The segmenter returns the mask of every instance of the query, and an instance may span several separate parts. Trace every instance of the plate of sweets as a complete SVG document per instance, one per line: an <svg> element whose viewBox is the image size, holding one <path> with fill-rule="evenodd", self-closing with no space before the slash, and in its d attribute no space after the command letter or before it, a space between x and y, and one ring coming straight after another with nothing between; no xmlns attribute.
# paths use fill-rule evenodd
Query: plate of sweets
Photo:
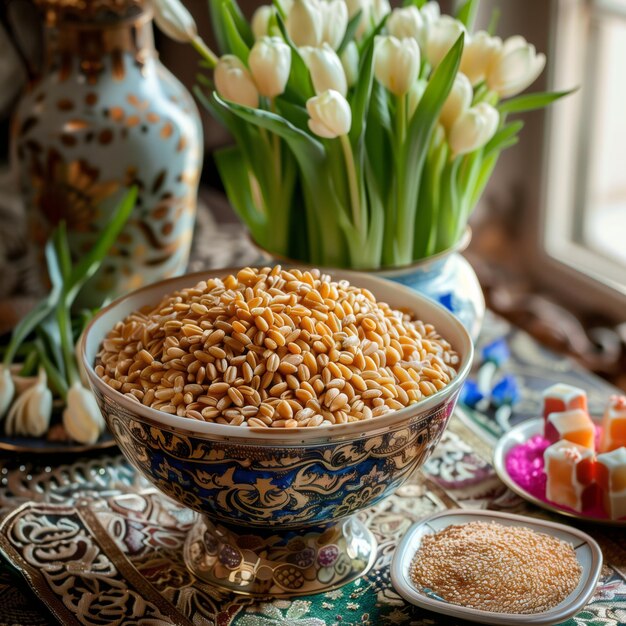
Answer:
<svg viewBox="0 0 626 626"><path fill-rule="evenodd" d="M501 480L513 491L530 502L553 512L587 521L626 526L626 396L613 395L609 398L603 415L598 420L590 416L587 407L587 399L584 390L566 384L556 384L543 392L543 417L523 422L506 433L498 442L494 451L494 467Z"/></svg>

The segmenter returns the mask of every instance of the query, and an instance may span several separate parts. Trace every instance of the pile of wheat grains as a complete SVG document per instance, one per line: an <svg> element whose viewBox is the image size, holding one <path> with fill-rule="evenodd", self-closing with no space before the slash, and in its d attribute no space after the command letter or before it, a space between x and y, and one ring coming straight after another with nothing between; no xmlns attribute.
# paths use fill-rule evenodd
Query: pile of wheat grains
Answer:
<svg viewBox="0 0 626 626"><path fill-rule="evenodd" d="M411 565L411 578L418 588L430 590L445 601L471 608L493 612L527 614L544 612L558 605L576 588L581 576L582 568L571 545L552 536L519 526L505 526L497 523L473 522L450 526L434 534L424 536Z"/></svg>
<svg viewBox="0 0 626 626"><path fill-rule="evenodd" d="M372 293L343 281L334 282L320 271L275 268L245 268L222 279L211 278L165 297L158 305L143 308L119 322L105 338L96 359L95 371L107 384L139 403L172 414L209 422L255 427L325 426L372 418L404 407L438 391L455 378L459 358L447 341L440 337L434 327L376 301Z"/></svg>

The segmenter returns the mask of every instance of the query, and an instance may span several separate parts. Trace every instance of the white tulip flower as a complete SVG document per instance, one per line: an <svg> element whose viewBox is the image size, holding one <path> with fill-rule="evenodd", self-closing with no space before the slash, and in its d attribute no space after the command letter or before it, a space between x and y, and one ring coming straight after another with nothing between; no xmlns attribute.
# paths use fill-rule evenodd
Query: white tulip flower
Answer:
<svg viewBox="0 0 626 626"><path fill-rule="evenodd" d="M320 95L310 98L306 103L307 111L310 117L308 124L311 131L320 137L331 139L346 135L350 131L352 118L350 106L346 99L338 92L334 90L328 90Z"/></svg>
<svg viewBox="0 0 626 626"><path fill-rule="evenodd" d="M436 67L442 60L458 39L460 35L466 32L462 23L455 19L447 15L443 15L429 27L426 39L426 56L431 66Z"/></svg>
<svg viewBox="0 0 626 626"><path fill-rule="evenodd" d="M424 21L418 8L414 6L409 6L404 8L397 8L393 10L386 23L386 27L389 35L396 37L397 39L412 38L419 42L421 40L424 28Z"/></svg>
<svg viewBox="0 0 626 626"><path fill-rule="evenodd" d="M498 111L492 105L482 102L468 109L458 117L451 129L448 138L448 142L454 155L466 154L484 146L494 135L498 127L499 119Z"/></svg>
<svg viewBox="0 0 626 626"><path fill-rule="evenodd" d="M291 48L279 37L262 37L253 46L247 59L252 77L260 94L269 98L273 98L283 93L288 80L291 66Z"/></svg>
<svg viewBox="0 0 626 626"><path fill-rule="evenodd" d="M10 368L1 363L0 364L0 421L4 416L12 403L15 393L15 386L11 375Z"/></svg>
<svg viewBox="0 0 626 626"><path fill-rule="evenodd" d="M303 47L299 51L303 59L309 70L316 94L319 95L329 90L333 90L339 92L342 96L346 96L347 92L347 79L341 61L334 50L326 43L321 47Z"/></svg>
<svg viewBox="0 0 626 626"><path fill-rule="evenodd" d="M251 24L252 31L256 40L269 34L269 20L273 17L275 10L273 6L269 5L262 5L255 10L252 17Z"/></svg>
<svg viewBox="0 0 626 626"><path fill-rule="evenodd" d="M5 425L5 432L9 435L17 435L37 437L42 436L48 429L52 412L53 396L47 385L47 377L45 371L41 367L36 383L20 393L13 403L7 415Z"/></svg>
<svg viewBox="0 0 626 626"><path fill-rule="evenodd" d="M424 5L420 10L420 11L425 28L427 31L440 17L440 7L437 1L431 0Z"/></svg>
<svg viewBox="0 0 626 626"><path fill-rule="evenodd" d="M472 86L468 78L463 73L458 72L455 78L453 85L440 113L439 120L442 125L448 130L450 130L459 116L469 108L472 102L473 94Z"/></svg>
<svg viewBox="0 0 626 626"><path fill-rule="evenodd" d="M464 73L469 79L472 85L484 80L494 58L502 50L502 40L498 37L493 37L484 31L478 31L473 35L467 37L462 56L460 67L460 71Z"/></svg>
<svg viewBox="0 0 626 626"><path fill-rule="evenodd" d="M197 26L191 14L180 0L153 0L152 4L154 12L154 20L159 29L169 37L174 40L183 43L189 43L195 40L198 36Z"/></svg>
<svg viewBox="0 0 626 626"><path fill-rule="evenodd" d="M105 423L93 393L79 382L75 382L70 388L67 395L66 407L63 413L63 424L69 436L74 440L80 443L91 444L96 442L105 428Z"/></svg>
<svg viewBox="0 0 626 626"><path fill-rule="evenodd" d="M295 0L287 16L286 23L287 32L296 46L318 46L321 44L324 27L324 21L322 11L318 0Z"/></svg>
<svg viewBox="0 0 626 626"><path fill-rule="evenodd" d="M348 9L344 0L330 0L320 2L319 6L321 11L323 25L322 29L321 42L327 43L335 50L339 47L345 34L348 22Z"/></svg>
<svg viewBox="0 0 626 626"><path fill-rule="evenodd" d="M391 8L389 0L372 0L372 18L374 22L374 26L377 26L381 22L383 18L391 12Z"/></svg>
<svg viewBox="0 0 626 626"><path fill-rule="evenodd" d="M355 42L352 41L347 44L342 53L340 59L346 78L348 86L353 86L358 81L359 63L359 57L358 48Z"/></svg>
<svg viewBox="0 0 626 626"><path fill-rule="evenodd" d="M530 44L521 36L513 36L506 40L499 51L494 55L486 76L487 86L501 97L509 97L520 93L535 81L544 68L546 61L545 54L537 54L534 46Z"/></svg>
<svg viewBox="0 0 626 626"><path fill-rule="evenodd" d="M377 80L396 96L401 96L407 93L416 80L420 69L420 51L417 42L411 38L407 38L400 40L391 36L377 37L374 55L374 73Z"/></svg>
<svg viewBox="0 0 626 626"><path fill-rule="evenodd" d="M224 99L252 108L257 108L259 97L257 88L250 73L240 59L233 55L224 55L219 60L214 72L214 79L216 88L218 92Z"/></svg>

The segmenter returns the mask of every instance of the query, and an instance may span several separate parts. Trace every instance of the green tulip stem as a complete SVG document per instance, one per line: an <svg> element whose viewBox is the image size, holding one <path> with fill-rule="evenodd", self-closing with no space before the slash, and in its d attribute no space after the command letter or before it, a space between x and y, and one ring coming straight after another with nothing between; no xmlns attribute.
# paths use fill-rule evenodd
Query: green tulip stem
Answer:
<svg viewBox="0 0 626 626"><path fill-rule="evenodd" d="M217 56L205 43L199 35L196 35L191 41L191 43L194 48L208 63L212 69L215 68L219 60Z"/></svg>
<svg viewBox="0 0 626 626"><path fill-rule="evenodd" d="M281 183L281 150L280 137L276 133L272 133L272 140L274 163L275 170L276 174L276 178L277 186L280 187ZM272 113L277 114L275 103L275 101L272 97L270 100L270 109Z"/></svg>
<svg viewBox="0 0 626 626"><path fill-rule="evenodd" d="M340 140L343 151L347 171L350 197L351 206L353 217L353 223L358 232L361 233L360 203L359 196L359 188L354 159L353 150L348 135L340 135Z"/></svg>
<svg viewBox="0 0 626 626"><path fill-rule="evenodd" d="M397 135L399 146L402 146L405 142L406 138L407 120L407 94L398 95L397 102L396 118L397 128Z"/></svg>

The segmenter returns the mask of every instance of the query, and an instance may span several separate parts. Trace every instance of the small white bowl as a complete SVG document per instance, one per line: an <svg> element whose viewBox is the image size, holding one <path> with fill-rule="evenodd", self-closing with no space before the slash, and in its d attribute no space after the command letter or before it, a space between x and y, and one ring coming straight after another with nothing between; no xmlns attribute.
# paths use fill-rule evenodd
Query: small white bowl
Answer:
<svg viewBox="0 0 626 626"><path fill-rule="evenodd" d="M498 512L484 511L470 511L458 509L443 512L430 516L413 525L409 530L395 552L391 566L391 580L396 591L407 601L422 608L453 617L481 623L502 626L531 624L535 626L545 626L565 621L584 608L593 595L600 575L602 563L602 554L598 545L590 536L576 529L564 525L526 517ZM473 609L450 603L430 597L414 584L410 574L411 564L424 536L438 532L451 525L464 524L476 521L489 522L493 521L506 526L521 526L556 537L572 544L582 569L581 578L577 586L559 605L545 612L530 614L499 613Z"/></svg>

